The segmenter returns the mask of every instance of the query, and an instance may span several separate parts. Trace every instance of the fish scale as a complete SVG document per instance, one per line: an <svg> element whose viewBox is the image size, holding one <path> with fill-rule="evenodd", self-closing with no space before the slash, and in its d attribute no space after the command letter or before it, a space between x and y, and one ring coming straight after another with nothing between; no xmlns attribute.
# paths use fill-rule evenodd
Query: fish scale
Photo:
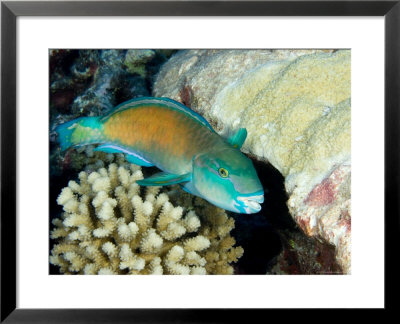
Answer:
<svg viewBox="0 0 400 324"><path fill-rule="evenodd" d="M190 171L191 166L191 161L194 154L202 152L211 146L217 145L218 140L222 142L220 137L216 133L212 133L207 127L200 124L188 116L178 111L166 108L162 106L148 106L135 109L127 110L121 112L116 116L110 117L104 124L104 135L107 142L127 148L129 147L157 166L163 166L164 171L174 173Z"/></svg>

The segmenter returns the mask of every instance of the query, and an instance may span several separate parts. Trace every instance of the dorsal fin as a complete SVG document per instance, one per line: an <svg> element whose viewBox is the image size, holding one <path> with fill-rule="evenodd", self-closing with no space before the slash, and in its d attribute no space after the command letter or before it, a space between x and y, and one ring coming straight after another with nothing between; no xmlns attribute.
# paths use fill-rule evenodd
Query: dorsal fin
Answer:
<svg viewBox="0 0 400 324"><path fill-rule="evenodd" d="M240 149L245 141L245 140L247 136L247 130L244 128L240 128L240 129L236 131L233 135L228 138L227 141L234 147Z"/></svg>
<svg viewBox="0 0 400 324"><path fill-rule="evenodd" d="M164 97L157 98L155 97L141 97L139 98L131 99L115 107L110 113L101 118L102 123L114 114L124 111L124 110L136 108L145 105L152 105L165 106L168 108L185 113L193 118L214 132L212 127L205 118L195 112L189 108L178 102L174 100Z"/></svg>

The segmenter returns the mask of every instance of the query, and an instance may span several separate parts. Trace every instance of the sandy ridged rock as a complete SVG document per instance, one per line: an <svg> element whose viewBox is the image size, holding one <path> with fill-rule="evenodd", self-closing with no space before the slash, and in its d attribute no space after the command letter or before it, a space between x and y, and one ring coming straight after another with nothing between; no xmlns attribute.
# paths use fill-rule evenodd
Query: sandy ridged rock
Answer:
<svg viewBox="0 0 400 324"><path fill-rule="evenodd" d="M337 261L345 273L350 273L350 234L351 230L350 189L351 161L350 147L351 105L350 51L282 50L195 50L180 52L164 65L156 81L153 95L170 97L187 105L207 118L219 133L225 134L236 128L245 127L248 131L248 137L242 150L262 161L268 161L284 175L286 190L290 197L288 204L292 216L305 233L336 246Z"/></svg>

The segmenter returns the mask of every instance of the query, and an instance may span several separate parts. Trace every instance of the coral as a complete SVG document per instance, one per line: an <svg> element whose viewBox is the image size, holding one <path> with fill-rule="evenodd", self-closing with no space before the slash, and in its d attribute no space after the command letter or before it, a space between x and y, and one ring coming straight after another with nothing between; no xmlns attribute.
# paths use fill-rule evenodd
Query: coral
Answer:
<svg viewBox="0 0 400 324"><path fill-rule="evenodd" d="M222 133L232 128L245 127L249 133L242 149L263 161L268 161L286 177L287 192L291 193L298 182L297 178L307 173L307 191L326 177L332 171L332 166L349 160L350 152L350 51L338 51L334 53L316 53L304 56L304 51L289 51L285 59L282 50L273 55L266 51L264 61L258 59L265 51L258 50L255 55L251 50L241 54L228 51L210 53L195 51L186 53L183 62L177 61L180 56L176 55L162 68L153 93L158 96L169 96L182 102L181 94L187 102L188 88L197 103L191 107L206 116L214 122ZM177 80L173 80L177 69L187 65L186 75L180 74ZM212 78L215 73L219 76L210 84L206 78ZM226 62L236 63L230 70ZM184 78L187 84L181 84ZM179 66L174 68L173 63ZM196 58L196 63L191 63Z"/></svg>
<svg viewBox="0 0 400 324"><path fill-rule="evenodd" d="M237 81L243 79L265 65L278 64L283 68L298 57L307 54L315 53L332 52L324 50L266 50L188 50L180 51L162 66L154 85L153 96L165 96L184 103L205 117L209 121L214 122L213 126L217 129L221 130L222 125L218 124L219 120L212 113L216 103L217 95ZM240 101L234 104L242 109L248 106L248 102L245 102L246 97L244 93L249 92L249 97L255 94L261 87L253 83L251 87L246 88L246 91L240 92L233 101ZM188 89L193 89L191 100L185 100ZM258 73L259 80L264 77L269 78L269 74Z"/></svg>
<svg viewBox="0 0 400 324"><path fill-rule="evenodd" d="M81 115L103 115L109 111L119 103L137 96L148 95L144 78L140 76L134 76L125 70L124 63L126 51L122 50L103 50L98 52L98 58L96 62L98 67L89 88L82 94L76 97L71 105L71 109L73 113Z"/></svg>
<svg viewBox="0 0 400 324"><path fill-rule="evenodd" d="M65 164L66 162L66 168L77 170L83 170L87 172L91 172L103 167L111 163L115 163L119 165L125 162L125 158L124 154L114 154L106 153L99 151L94 151L95 145L85 145L87 146L82 146L75 149L68 150L66 154L62 157Z"/></svg>
<svg viewBox="0 0 400 324"><path fill-rule="evenodd" d="M64 171L74 171L74 172L82 170L89 172L94 171L111 163L115 163L119 164L124 163L126 157L122 154L111 154L98 151L94 151L95 145L87 145L84 146L73 148L61 153L59 148L54 150L50 155L50 162L52 166L51 171L51 176L61 176Z"/></svg>
<svg viewBox="0 0 400 324"><path fill-rule="evenodd" d="M288 207L293 218L305 233L334 246L338 263L345 273L350 273L350 220L351 216L350 205L351 145L351 56L349 50L288 50L208 51L195 50L179 53L164 65L158 76L153 93L157 96L166 96L185 103L208 119L220 134L228 133L232 129L243 127L247 129L248 135L242 150L260 161L271 163L285 178L285 188L289 196Z"/></svg>
<svg viewBox="0 0 400 324"><path fill-rule="evenodd" d="M132 73L136 73L144 77L146 74L146 69L145 64L151 60L155 55L155 51L153 50L137 49L135 50L128 50L125 57L124 64L129 72Z"/></svg>
<svg viewBox="0 0 400 324"><path fill-rule="evenodd" d="M50 263L59 266L61 273L74 274L233 274L233 269L230 263L236 262L243 253L242 247L234 247L235 239L228 234L234 226L234 220L228 217L223 210L203 202L201 207L204 214L198 215L194 207L174 206L166 192L160 192L160 187L141 188L135 181L144 178L140 167L133 165L112 163L107 168L101 168L97 171L89 173L83 171L79 173L79 183L71 180L58 196L57 203L63 206L64 211L61 218L53 220L54 228L51 232L51 238L57 241L51 252ZM179 199L186 199L186 205L191 206L187 197L178 194Z"/></svg>
<svg viewBox="0 0 400 324"><path fill-rule="evenodd" d="M335 247L336 249L335 254L337 261L344 273L350 273L351 255L351 166L343 164L336 167L327 177L314 187L308 195L300 191L294 191L288 202L289 211L295 216L295 220L304 233L310 236L319 238Z"/></svg>
<svg viewBox="0 0 400 324"><path fill-rule="evenodd" d="M73 102L76 96L79 96L90 84L98 68L98 51L87 51L83 50L79 52L75 50L49 50L50 84L50 111L54 113L53 117L56 112L65 113L70 113L70 106Z"/></svg>

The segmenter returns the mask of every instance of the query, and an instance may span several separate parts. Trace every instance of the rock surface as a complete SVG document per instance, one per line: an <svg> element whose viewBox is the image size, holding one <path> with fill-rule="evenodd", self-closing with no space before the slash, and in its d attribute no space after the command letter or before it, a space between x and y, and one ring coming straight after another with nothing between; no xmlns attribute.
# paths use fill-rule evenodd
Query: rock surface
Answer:
<svg viewBox="0 0 400 324"><path fill-rule="evenodd" d="M285 176L285 187L289 197L288 205L291 215L302 230L308 235L334 246L336 259L344 274L351 272L351 250L350 237L351 229L350 190L351 160L350 147L351 108L350 50L191 50L178 52L162 68L154 85L153 96L168 96L185 104L204 116L220 134L225 135L240 127L247 128L248 136L243 148L244 152L261 161L270 163Z"/></svg>

